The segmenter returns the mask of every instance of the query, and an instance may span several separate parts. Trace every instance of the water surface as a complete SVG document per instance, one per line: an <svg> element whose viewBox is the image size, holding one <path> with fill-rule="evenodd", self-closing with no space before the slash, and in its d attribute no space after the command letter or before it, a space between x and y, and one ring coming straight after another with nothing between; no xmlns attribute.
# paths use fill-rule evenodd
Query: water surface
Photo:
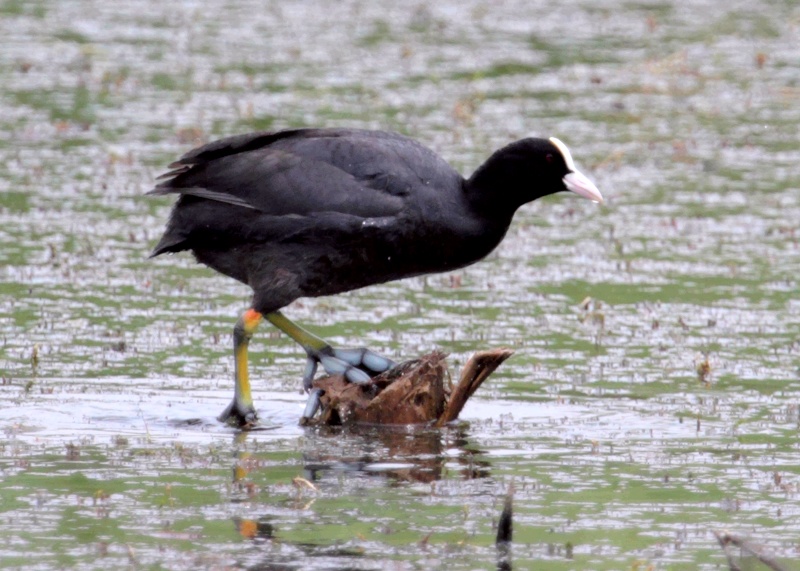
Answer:
<svg viewBox="0 0 800 571"><path fill-rule="evenodd" d="M797 569L800 525L798 423L800 367L800 226L799 7L791 1L615 2L441 2L429 6L373 2L127 2L4 0L0 5L0 396L0 560L3 568L495 569L494 529L508 486L515 486L514 565L520 569L727 569L713 530L738 532ZM527 134L560 137L608 198L603 206L560 195L521 208L505 243L483 263L453 274L413 279L330 298L298 301L286 312L338 345L367 345L398 360L443 348L456 368L476 349L506 345L518 351L478 393L454 428L322 433L300 429L302 356L296 345L265 327L252 343L255 398L268 430L239 435L214 421L232 395L230 330L250 297L246 288L194 264L188 255L146 259L166 220L171 201L142 196L168 163L197 143L249 130L341 125L395 130L422 140L467 175L494 149Z"/></svg>

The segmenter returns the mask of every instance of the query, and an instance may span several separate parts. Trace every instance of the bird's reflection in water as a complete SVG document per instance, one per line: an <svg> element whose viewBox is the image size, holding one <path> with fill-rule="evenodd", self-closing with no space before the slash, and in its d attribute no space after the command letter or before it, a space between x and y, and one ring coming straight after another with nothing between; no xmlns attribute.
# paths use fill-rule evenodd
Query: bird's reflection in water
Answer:
<svg viewBox="0 0 800 571"><path fill-rule="evenodd" d="M342 475L356 477L385 478L390 486L406 483L430 483L443 478L465 480L491 477L491 465L484 457L484 453L471 442L465 424L443 429L413 426L384 426L348 428L326 427L308 430L303 442L302 456L303 462L302 474L291 481L298 490L297 509L309 509L314 503L313 494L303 495L304 487L315 487L329 476ZM247 569L301 569L305 558L346 558L370 556L360 548L344 545L323 545L289 541L282 536L279 543L294 554L284 553L283 562L274 561L274 555ZM237 433L235 444L238 450L233 467L233 502L253 500L259 497L258 486L253 483L258 471L270 469L259 459L259 454L244 451L250 432ZM234 518L233 522L240 535L256 544L270 544L275 538L280 521L274 515L254 519ZM498 569L510 569L510 559L506 552L498 560ZM340 569L353 569L349 564Z"/></svg>
<svg viewBox="0 0 800 571"><path fill-rule="evenodd" d="M490 477L490 463L483 458L484 452L470 443L466 426L461 425L443 429L420 426L359 426L355 429L339 427L323 427L308 429L302 452L303 463L302 480L309 482L318 482L328 473L348 473L384 477L394 483L407 482L429 483L441 479L447 466L448 475L458 474L465 480ZM247 439L253 432L243 431L235 436L234 444L237 451L233 467L233 482L239 492L248 494L247 483L262 464L258 456L246 451Z"/></svg>
<svg viewBox="0 0 800 571"><path fill-rule="evenodd" d="M429 483L442 478L446 467L448 474L452 476L454 470L464 479L487 478L490 474L490 463L482 458L483 452L470 444L465 426L444 430L425 427L399 427L376 426L372 427L359 427L358 433L339 427L323 427L309 435L304 453L304 477L312 482L321 480L327 472L352 472L385 477L392 483L410 482Z"/></svg>

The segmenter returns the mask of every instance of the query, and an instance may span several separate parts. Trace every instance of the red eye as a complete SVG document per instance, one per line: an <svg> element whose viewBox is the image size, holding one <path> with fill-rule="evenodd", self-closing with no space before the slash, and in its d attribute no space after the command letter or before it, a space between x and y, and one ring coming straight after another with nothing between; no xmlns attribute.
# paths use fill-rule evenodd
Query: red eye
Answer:
<svg viewBox="0 0 800 571"><path fill-rule="evenodd" d="M554 161L554 157L553 155L548 153L546 156L546 160L548 163L552 163Z"/></svg>

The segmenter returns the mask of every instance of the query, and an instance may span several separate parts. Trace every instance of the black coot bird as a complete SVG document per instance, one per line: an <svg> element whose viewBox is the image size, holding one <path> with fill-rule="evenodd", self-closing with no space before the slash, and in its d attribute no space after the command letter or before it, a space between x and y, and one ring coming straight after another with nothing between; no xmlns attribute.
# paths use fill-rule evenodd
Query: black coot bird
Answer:
<svg viewBox="0 0 800 571"><path fill-rule="evenodd" d="M252 307L244 312L234 328L235 398L219 419L242 425L256 421L247 368L247 343L262 319L266 319L301 345L308 356L303 385L309 390L319 362L329 374L344 374L349 381L363 384L395 363L365 349L337 349L293 323L278 310L299 298L329 295L406 277L456 269L474 263L489 254L502 240L518 207L539 198L565 189L600 203L603 197L593 183L576 169L569 151L559 139L525 138L497 151L467 180L435 153L414 140L394 133L351 129L300 129L275 132L259 132L226 138L192 150L175 163L150 194L179 194L165 232L151 255L190 250L200 262L253 288Z"/></svg>

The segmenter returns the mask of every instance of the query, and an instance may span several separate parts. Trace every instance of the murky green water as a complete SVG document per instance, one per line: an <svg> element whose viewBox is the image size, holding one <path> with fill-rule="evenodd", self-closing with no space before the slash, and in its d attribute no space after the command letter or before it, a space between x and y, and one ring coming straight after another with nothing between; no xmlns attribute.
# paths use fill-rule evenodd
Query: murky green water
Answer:
<svg viewBox="0 0 800 571"><path fill-rule="evenodd" d="M794 569L800 559L800 302L797 295L800 265L800 8L794 1L612 2L441 2L429 5L376 2L125 2L3 0L0 4L0 233L0 567L12 569L222 569L495 569L494 529L508 485L516 486L513 561L516 569L728 569L712 531L727 529L762 545ZM302 301L286 312L339 344L369 346L400 359L442 347L460 364L475 349L509 345L518 351L467 407L460 428L332 435L300 429L302 356L293 343L264 329L252 344L257 408L274 429L239 436L214 421L231 394L230 330L249 298L247 289L193 264L189 255L145 259L166 220L170 201L142 197L165 165L197 142L244 131L312 125L395 129L420 139L468 174L495 148L527 134L561 137L608 198L602 208L564 195L524 207L502 247L481 264L455 274L403 281L328 299ZM316 491L292 482L299 476L315 482Z"/></svg>

